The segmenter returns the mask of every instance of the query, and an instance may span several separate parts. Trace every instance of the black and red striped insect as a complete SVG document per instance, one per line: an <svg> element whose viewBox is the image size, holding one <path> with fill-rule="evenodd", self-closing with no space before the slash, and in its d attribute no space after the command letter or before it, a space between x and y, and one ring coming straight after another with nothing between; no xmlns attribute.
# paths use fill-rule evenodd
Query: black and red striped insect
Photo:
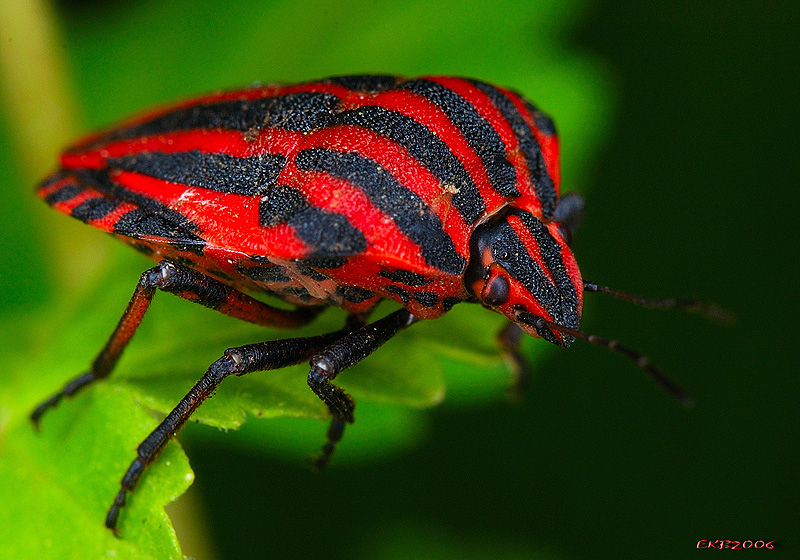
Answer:
<svg viewBox="0 0 800 560"><path fill-rule="evenodd" d="M271 341L228 349L154 431L142 442L107 515L106 525L113 530L122 507L148 464L224 378L310 361L309 386L330 410L332 422L317 465L326 465L347 423L353 422L354 401L331 381L343 370L365 358L402 329L419 320L437 318L461 302L474 302L505 315L509 321L498 339L519 372L524 370L518 346L523 332L565 347L577 337L624 353L681 400L686 396L644 357L614 342L578 331L584 290L633 298L584 281L568 243L584 208L580 198L573 194L559 198L558 142L552 120L516 93L478 81L447 77L404 78L375 75L341 77L290 86L266 86L208 96L152 113L80 142L62 154L61 168L38 187L38 195L56 209L114 235L159 262L143 274L119 324L87 373L79 376L36 408L31 417L37 425L46 409L111 372L144 316L156 290L166 291L236 318L262 325L292 328L310 322L325 306L341 306L349 315L341 330L319 336ZM379 300L396 300L403 308L369 324L369 317ZM292 309L273 307L245 293L270 293L293 305ZM692 307L692 302L634 300L641 304L667 307Z"/></svg>

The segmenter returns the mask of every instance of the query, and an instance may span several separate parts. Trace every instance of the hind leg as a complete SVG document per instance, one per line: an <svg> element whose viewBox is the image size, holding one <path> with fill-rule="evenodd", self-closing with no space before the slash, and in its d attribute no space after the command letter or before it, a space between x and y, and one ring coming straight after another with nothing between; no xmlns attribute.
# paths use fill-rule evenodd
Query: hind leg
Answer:
<svg viewBox="0 0 800 560"><path fill-rule="evenodd" d="M88 371L71 380L60 390L38 405L31 414L31 420L37 427L44 412L57 405L64 397L69 397L96 381L108 377L140 324L153 299L156 290L170 292L184 299L195 302L230 316L260 325L290 328L301 326L311 321L322 308L302 308L287 310L272 307L230 287L202 273L178 264L163 261L142 274L133 295L116 328Z"/></svg>

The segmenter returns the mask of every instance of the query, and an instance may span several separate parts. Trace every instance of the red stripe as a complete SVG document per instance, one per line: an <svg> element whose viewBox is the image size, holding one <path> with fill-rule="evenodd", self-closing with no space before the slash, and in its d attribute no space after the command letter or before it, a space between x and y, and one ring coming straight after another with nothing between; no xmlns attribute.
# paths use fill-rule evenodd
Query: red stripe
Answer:
<svg viewBox="0 0 800 560"><path fill-rule="evenodd" d="M37 188L36 193L38 197L43 199L52 193L70 184L76 184L74 178L75 177L67 176L57 181L42 187Z"/></svg>
<svg viewBox="0 0 800 560"><path fill-rule="evenodd" d="M106 135L117 130L139 126L149 121L175 111L201 105L234 100L248 101L280 96L292 93L307 92L339 92L346 96L351 93L343 87L314 83L295 85L269 85L247 89L214 93L178 103L170 104L141 114L132 118L125 120L111 128L85 137L70 147L67 152L81 152L83 146L90 145L102 140Z"/></svg>
<svg viewBox="0 0 800 560"><path fill-rule="evenodd" d="M385 290L393 283L379 274L382 270L393 267L390 263L379 262L367 255L352 257L348 262L347 266L323 271L344 286L357 286L374 292L382 298L396 301L409 309L413 314L422 319L430 319L437 318L445 313L441 303L444 297L456 297L463 300L468 297L460 277L446 275L438 277L431 283L419 288L427 292L433 292L439 296L439 301L436 306L428 308L413 300L406 304L398 294ZM359 304L345 303L343 307L352 311L359 311ZM408 293L413 294L413 289Z"/></svg>
<svg viewBox="0 0 800 560"><path fill-rule="evenodd" d="M61 162L64 167L72 169L81 168L99 169L105 167L107 159L145 152L156 151L168 153L196 150L207 153L223 153L238 157L246 157L265 154L276 154L287 155L297 149L304 136L302 132L270 128L266 128L261 130L255 139L248 141L241 132L222 130L201 130L179 131L169 134L117 141L86 152L68 152L62 155Z"/></svg>
<svg viewBox="0 0 800 560"><path fill-rule="evenodd" d="M266 228L261 227L261 233L262 245L258 250L254 250L249 254L288 259L301 259L306 257L309 253L309 248L304 242L297 238L294 228L286 224L279 224L272 227ZM224 239L215 243L222 250L228 250L227 235L223 235Z"/></svg>
<svg viewBox="0 0 800 560"><path fill-rule="evenodd" d="M578 300L578 314L580 315L582 308L584 290L582 276L580 271L574 254L562 237L555 223L545 224L551 235L561 247L562 260L566 271L575 289Z"/></svg>
<svg viewBox="0 0 800 560"><path fill-rule="evenodd" d="M117 172L113 179L125 188L162 203L180 213L199 227L201 237L210 245L236 252L258 255L267 255L285 258L303 258L308 252L307 245L296 239L292 227L281 225L266 229L259 224L259 198L219 192L172 183L130 172Z"/></svg>
<svg viewBox="0 0 800 560"><path fill-rule="evenodd" d="M90 221L88 223L107 232L114 232L114 226L121 217L128 212L139 207L130 203L122 203L110 213L99 219Z"/></svg>
<svg viewBox="0 0 800 560"><path fill-rule="evenodd" d="M93 198L98 198L102 197L102 194L92 189L87 188L68 200L55 203L51 206L61 212L71 215L74 208L86 201Z"/></svg>
<svg viewBox="0 0 800 560"><path fill-rule="evenodd" d="M560 176L558 139L556 135L545 135L536 125L534 119L519 96L507 90L502 90L514 104L520 114L532 130L536 139L540 146L548 173L552 180L557 194L560 194Z"/></svg>
<svg viewBox="0 0 800 560"><path fill-rule="evenodd" d="M63 187L72 184L85 189L68 201L64 201L53 204L52 207L59 211L72 216L73 209L89 200L103 198L108 198L105 194L84 185L76 181L74 177L68 176L44 188L38 190L38 195L42 198ZM91 220L87 223L104 231L109 232L113 232L114 226L120 217L129 211L136 209L136 205L129 203L122 203L110 213L99 219L95 220Z"/></svg>
<svg viewBox="0 0 800 560"><path fill-rule="evenodd" d="M343 180L320 172L300 171L291 163L283 172L292 178L285 182L301 191L313 206L345 216L353 226L363 233L368 242L368 247L364 254L380 260L390 266L408 266L415 270L424 270L439 271L428 266L421 254L420 247L398 229L391 217L374 206L362 190Z"/></svg>
<svg viewBox="0 0 800 560"><path fill-rule="evenodd" d="M561 236L555 224L545 224L551 235L560 246L562 261L576 292L578 300L578 315L581 311L583 299L583 284L581 274L576 260L573 253ZM543 261L538 243L528 229L518 217L512 215L508 217L508 222L522 241L531 257L545 274L552 285L556 285L550 269ZM546 319L551 320L546 316L542 315Z"/></svg>
<svg viewBox="0 0 800 560"><path fill-rule="evenodd" d="M457 93L471 104L475 109L492 127L496 131L506 148L506 158L514 166L516 173L516 184L520 193L528 193L536 199L536 205L539 211L536 215L541 215L541 205L531 182L526 159L519 145L517 137L508 121L503 117L502 113L492 102L489 96L469 82L463 79L447 77L434 77L429 79L438 83ZM503 93L510 93L498 88Z"/></svg>
<svg viewBox="0 0 800 560"><path fill-rule="evenodd" d="M91 220L87 223L104 231L109 232L114 232L114 226L121 216L126 213L137 208L136 205L129 203L122 203L111 212L102 218L95 220ZM54 208L66 214L71 215L74 209L85 202L95 199L107 198L104 194L91 188L87 188L76 196L68 201L58 203L53 205Z"/></svg>
<svg viewBox="0 0 800 560"><path fill-rule="evenodd" d="M504 198L499 196L492 186L488 175L481 159L464 137L458 127L452 123L446 113L433 103L424 97L404 90L390 90L369 98L361 105L374 105L404 114L430 130L445 143L455 157L459 159L475 184L481 197L488 208L493 208L503 204Z"/></svg>
<svg viewBox="0 0 800 560"><path fill-rule="evenodd" d="M509 224L521 240L532 260L534 260L553 286L557 286L549 268L545 263L541 256L541 250L535 238L525 224L515 215L510 215L507 219Z"/></svg>
<svg viewBox="0 0 800 560"><path fill-rule="evenodd" d="M344 152L355 152L374 161L391 173L398 182L419 196L440 219L444 230L451 238L459 253L468 258L468 246L471 229L459 212L454 210L452 204L452 194L443 188L437 177L412 156L408 152L406 148L371 130L347 125L342 125L329 128L309 136L302 149L315 147L335 149ZM292 172L284 170L287 175Z"/></svg>

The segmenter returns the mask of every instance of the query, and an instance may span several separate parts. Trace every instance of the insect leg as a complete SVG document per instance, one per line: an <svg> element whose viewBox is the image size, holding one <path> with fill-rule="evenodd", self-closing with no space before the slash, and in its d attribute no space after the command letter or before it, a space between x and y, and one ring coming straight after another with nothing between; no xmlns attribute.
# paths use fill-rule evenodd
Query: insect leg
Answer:
<svg viewBox="0 0 800 560"><path fill-rule="evenodd" d="M353 412L355 404L352 398L343 390L331 382L340 372L354 365L369 355L386 342L399 331L416 322L417 318L405 309L400 309L379 320L356 329L329 346L311 359L308 384L315 393L328 407L333 417L327 436L328 440L313 464L318 468L322 468L328 463L336 445L341 439L345 425L354 421Z"/></svg>
<svg viewBox="0 0 800 560"><path fill-rule="evenodd" d="M114 530L120 510L125 504L127 493L132 491L141 477L146 467L152 463L166 444L182 427L191 415L218 387L223 380L231 374L240 376L251 372L278 369L307 360L350 331L344 330L312 337L285 339L241 346L228 349L221 358L211 365L203 376L181 400L178 404L144 440L137 448L137 457L132 463L121 480L121 488L108 511L105 523L108 528Z"/></svg>
<svg viewBox="0 0 800 560"><path fill-rule="evenodd" d="M57 404L62 398L71 396L94 381L108 377L142 320L154 296L156 289L172 293L184 299L195 302L230 316L246 321L266 326L274 326L290 328L300 326L312 320L321 309L302 308L287 310L272 307L240 292L202 273L178 264L164 261L142 274L132 297L117 326L106 344L93 363L89 371L71 380L59 391L38 405L31 414L31 421L37 426L44 412Z"/></svg>
<svg viewBox="0 0 800 560"><path fill-rule="evenodd" d="M527 388L529 382L530 372L527 364L520 350L520 346L525 332L515 323L509 321L497 334L497 339L500 350L511 366L514 377L514 382L510 390L512 397L521 397Z"/></svg>

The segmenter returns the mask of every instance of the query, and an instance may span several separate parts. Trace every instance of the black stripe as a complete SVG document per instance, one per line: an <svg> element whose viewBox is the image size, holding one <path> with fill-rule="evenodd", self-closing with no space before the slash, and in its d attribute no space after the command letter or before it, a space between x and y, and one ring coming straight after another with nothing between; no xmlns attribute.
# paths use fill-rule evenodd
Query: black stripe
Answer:
<svg viewBox="0 0 800 560"><path fill-rule="evenodd" d="M281 96L250 100L230 100L208 103L175 110L159 116L141 124L125 128L116 129L88 146L80 146L80 151L113 141L197 129L220 129L244 132L267 127L308 132L327 126L334 108L339 101L337 97L326 93L300 92Z"/></svg>
<svg viewBox="0 0 800 560"><path fill-rule="evenodd" d="M485 93L502 114L513 130L522 151L525 156L531 180L537 196L541 204L543 217L547 219L551 218L557 204L557 196L554 183L547 170L541 148L532 130L507 95L491 85L477 81L470 81ZM536 112L541 116L545 117L552 126L552 121L541 113ZM530 104L526 101L526 107Z"/></svg>
<svg viewBox="0 0 800 560"><path fill-rule="evenodd" d="M349 287L337 288L337 292L341 292L343 298L349 302L357 304L373 298L375 294L368 290L361 288L347 286Z"/></svg>
<svg viewBox="0 0 800 560"><path fill-rule="evenodd" d="M523 100L527 109L533 116L536 127L544 134L548 136L555 136L557 133L554 121L549 116L542 112L532 103L524 99Z"/></svg>
<svg viewBox="0 0 800 560"><path fill-rule="evenodd" d="M495 226L497 230L491 245L492 254L496 261L507 270L512 278L523 284L533 297L552 317L555 322L573 328L578 328L579 322L577 293L564 265L560 246L550 234L546 227L538 219L528 212L518 211L516 213L538 243L538 250L553 279L552 283L545 273L530 255L528 249L508 222L504 220ZM558 343L555 338L544 337L550 342Z"/></svg>
<svg viewBox="0 0 800 560"><path fill-rule="evenodd" d="M55 172L50 175L45 179L37 185L36 190L40 190L46 188L55 183L63 179L68 176L69 172L65 169L62 168Z"/></svg>
<svg viewBox="0 0 800 560"><path fill-rule="evenodd" d="M310 278L315 281L319 282L329 280L329 276L320 272L309 266L303 261L297 261L295 265L299 273Z"/></svg>
<svg viewBox="0 0 800 560"><path fill-rule="evenodd" d="M391 111L378 106L365 106L358 109L345 111L336 116L336 123L358 126L372 130L405 147L413 157L433 173L442 184L453 188L452 202L468 224L472 224L485 213L486 207L474 183L459 159L455 157L446 144L426 127L413 119L397 111Z"/></svg>
<svg viewBox="0 0 800 560"><path fill-rule="evenodd" d="M292 296L296 297L303 301L307 302L313 299L308 290L303 287L299 286L290 286L281 290L281 293L288 294Z"/></svg>
<svg viewBox="0 0 800 560"><path fill-rule="evenodd" d="M101 192L109 199L115 203L128 202L139 207L122 215L113 227L115 233L135 238L150 236L165 238L167 242L183 250L201 253L206 242L195 233L198 229L197 225L178 212L153 199L122 187L111 179L108 169L75 169L73 173L78 183Z"/></svg>
<svg viewBox="0 0 800 560"><path fill-rule="evenodd" d="M498 225L496 240L492 245L492 251L496 261L508 272L511 278L520 283L529 291L531 295L553 318L555 322L562 323L560 300L558 289L549 280L536 262L530 256L526 247L508 222L504 221ZM558 344L557 339L548 331L547 331L539 334L550 343ZM512 258L502 258L507 255Z"/></svg>
<svg viewBox="0 0 800 560"><path fill-rule="evenodd" d="M74 208L71 213L72 216L84 222L101 219L116 209L120 203L114 200L102 197L98 197L87 200Z"/></svg>
<svg viewBox="0 0 800 560"><path fill-rule="evenodd" d="M388 285L390 286L384 287L385 291L396 294L401 300L404 304L408 304L411 299L411 295L408 291L401 288L393 285Z"/></svg>
<svg viewBox="0 0 800 560"><path fill-rule="evenodd" d="M563 325L575 328L579 328L578 301L577 292L564 264L561 246L551 235L547 227L533 215L527 212L519 212L518 214L521 220L532 233L538 245L540 254L560 292Z"/></svg>
<svg viewBox="0 0 800 560"><path fill-rule="evenodd" d="M138 173L169 182L204 188L219 192L253 196L262 196L270 186L275 183L286 162L285 156L275 154L266 154L248 157L237 157L222 153L206 153L195 149L176 153L154 152L147 152L116 158L108 158L109 167Z"/></svg>
<svg viewBox="0 0 800 560"><path fill-rule="evenodd" d="M307 258L301 261L304 265L318 269L334 269L342 267L347 263L348 258L346 255L341 257L329 257Z"/></svg>
<svg viewBox="0 0 800 560"><path fill-rule="evenodd" d="M187 232L182 228L162 216L148 212L149 211L139 208L123 214L114 226L114 233L135 238L150 236L164 238L166 242L183 250L200 253L205 244L203 240L196 236Z"/></svg>
<svg viewBox="0 0 800 560"><path fill-rule="evenodd" d="M359 254L366 249L367 243L363 233L352 225L345 216L312 206L298 190L288 186L278 184L269 189L260 201L259 210L260 223L266 228L282 223L286 223L294 228L297 236L310 248L309 259L326 259L332 257L347 257Z"/></svg>
<svg viewBox="0 0 800 560"><path fill-rule="evenodd" d="M343 215L322 210L312 205L292 216L288 223L295 228L297 236L311 248L308 257L312 259L332 257L345 257L360 254L368 247L362 232L353 226Z"/></svg>
<svg viewBox="0 0 800 560"><path fill-rule="evenodd" d="M342 76L332 77L321 81L320 83L328 83L341 86L354 91L366 93L376 93L394 88L400 79L396 76L388 75L350 75L348 76Z"/></svg>
<svg viewBox="0 0 800 560"><path fill-rule="evenodd" d="M407 286L418 287L432 283L433 280L421 274L405 270L382 270L377 274L394 282L403 284Z"/></svg>
<svg viewBox="0 0 800 560"><path fill-rule="evenodd" d="M70 200L79 194L85 191L85 187L70 183L61 187L48 195L43 199L50 205Z"/></svg>
<svg viewBox="0 0 800 560"><path fill-rule="evenodd" d="M276 265L270 266L258 266L250 268L244 267L237 267L237 271L251 279L257 282L265 284L274 284L289 283L292 279L285 274L283 267Z"/></svg>
<svg viewBox="0 0 800 560"><path fill-rule="evenodd" d="M412 240L420 246L422 256L429 265L451 274L461 274L467 261L458 253L450 236L444 231L441 221L418 195L400 183L385 169L372 160L353 152L338 152L326 149L314 148L298 152L295 161L298 169L312 171L320 171L345 180L362 190L374 205L392 218L398 228Z"/></svg>
<svg viewBox="0 0 800 560"><path fill-rule="evenodd" d="M133 204L139 207L144 212L160 216L168 222L189 232L197 232L198 226L189 220L185 216L148 196L135 192L121 186L112 179L108 169L95 169L81 168L73 171L78 183L98 191L112 199Z"/></svg>
<svg viewBox="0 0 800 560"><path fill-rule="evenodd" d="M550 313L555 316L558 312L560 299L557 287L551 283L544 272L530 255L525 245L508 222L504 221L498 225L496 241L492 242L492 252L495 260L509 272L510 276L524 285L536 300Z"/></svg>
<svg viewBox="0 0 800 560"><path fill-rule="evenodd" d="M456 304L460 303L464 300L460 298L451 296L448 296L442 299L442 307L445 312L450 311Z"/></svg>
<svg viewBox="0 0 800 560"><path fill-rule="evenodd" d="M276 184L265 193L260 202L259 207L259 219L262 226L267 227L271 227L281 223L287 223L294 216L298 213L308 208L309 204L301 192L294 188L281 184Z"/></svg>
<svg viewBox="0 0 800 560"><path fill-rule="evenodd" d="M413 298L417 301L423 306L428 308L435 307L438 302L438 296L435 292L415 291L413 294Z"/></svg>
<svg viewBox="0 0 800 560"><path fill-rule="evenodd" d="M438 83L423 78L402 83L399 88L411 91L426 98L440 108L450 119L482 160L495 190L503 196L516 197L520 194L516 187L516 175L514 167L506 158L506 147L497 132L485 118L480 115L473 105L455 92Z"/></svg>

